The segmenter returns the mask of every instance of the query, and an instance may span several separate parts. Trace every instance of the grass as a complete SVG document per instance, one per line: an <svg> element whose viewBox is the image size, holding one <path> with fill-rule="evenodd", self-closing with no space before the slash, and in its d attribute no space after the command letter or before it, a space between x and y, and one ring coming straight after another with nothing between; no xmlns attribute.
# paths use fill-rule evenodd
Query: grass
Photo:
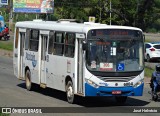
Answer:
<svg viewBox="0 0 160 116"><path fill-rule="evenodd" d="M10 114L6 114L0 113L0 116L10 116Z"/></svg>
<svg viewBox="0 0 160 116"><path fill-rule="evenodd" d="M5 49L6 50L13 51L13 42L3 41L1 39L0 44L0 49Z"/></svg>
<svg viewBox="0 0 160 116"><path fill-rule="evenodd" d="M151 77L154 70L154 69L147 67L145 67L145 77L149 77L150 78Z"/></svg>

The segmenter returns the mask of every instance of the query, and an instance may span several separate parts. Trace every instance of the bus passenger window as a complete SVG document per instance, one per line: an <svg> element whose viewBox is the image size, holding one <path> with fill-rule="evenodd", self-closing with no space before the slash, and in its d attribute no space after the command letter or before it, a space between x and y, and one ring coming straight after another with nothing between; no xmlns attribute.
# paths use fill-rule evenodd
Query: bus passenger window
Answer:
<svg viewBox="0 0 160 116"><path fill-rule="evenodd" d="M39 39L39 30L31 30L31 34L29 35L31 35L30 40L30 50L33 51L38 51Z"/></svg>
<svg viewBox="0 0 160 116"><path fill-rule="evenodd" d="M58 33L55 33L54 44L54 50L53 54L57 55L61 55L62 56L63 55L64 45L64 36L63 35L65 34L58 32L60 33L56 32Z"/></svg>
<svg viewBox="0 0 160 116"><path fill-rule="evenodd" d="M25 45L25 50L28 50L29 46L29 42L30 34L30 29L27 29L26 32Z"/></svg>
<svg viewBox="0 0 160 116"><path fill-rule="evenodd" d="M48 54L52 54L53 52L53 45L54 33L52 30L49 34L49 41L48 50Z"/></svg>
<svg viewBox="0 0 160 116"><path fill-rule="evenodd" d="M19 33L19 28L16 28L16 35L15 44L15 48L19 47L18 46Z"/></svg>
<svg viewBox="0 0 160 116"><path fill-rule="evenodd" d="M65 56L68 57L74 57L75 41L75 34L73 33L67 33L65 37Z"/></svg>

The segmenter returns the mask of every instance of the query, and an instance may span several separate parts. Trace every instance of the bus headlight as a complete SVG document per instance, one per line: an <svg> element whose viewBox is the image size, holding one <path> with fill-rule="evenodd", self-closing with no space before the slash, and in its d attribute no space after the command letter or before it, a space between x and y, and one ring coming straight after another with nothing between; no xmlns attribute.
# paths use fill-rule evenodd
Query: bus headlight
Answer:
<svg viewBox="0 0 160 116"><path fill-rule="evenodd" d="M136 83L133 87L135 88L139 86L143 83L144 79L142 79Z"/></svg>
<svg viewBox="0 0 160 116"><path fill-rule="evenodd" d="M85 79L86 82L90 85L95 88L96 88L100 87L95 83L92 81L88 79Z"/></svg>

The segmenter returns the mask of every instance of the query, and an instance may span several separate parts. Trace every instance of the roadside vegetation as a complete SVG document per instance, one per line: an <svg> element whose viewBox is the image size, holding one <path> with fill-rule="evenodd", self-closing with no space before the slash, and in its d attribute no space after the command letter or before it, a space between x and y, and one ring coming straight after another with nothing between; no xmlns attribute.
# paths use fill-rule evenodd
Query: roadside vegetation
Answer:
<svg viewBox="0 0 160 116"><path fill-rule="evenodd" d="M73 0L54 0L54 13L46 14L23 13L13 13L13 24L18 21L23 21L36 19L37 18L47 20L55 21L59 19L76 19L80 22L84 22L88 21L88 17L90 16L94 16L96 18L96 22L107 24L110 24L110 20L111 18L112 25L119 25L132 26L140 28L145 32L150 32L155 33L160 32L160 4L160 0L129 0L131 1L127 2L124 0L111 0L111 2L112 6L110 10L110 0L77 0L79 1ZM9 6L4 7L0 8L0 10L5 19L5 22L9 22L9 16L10 10ZM110 14L111 12L111 16L110 18Z"/></svg>
<svg viewBox="0 0 160 116"><path fill-rule="evenodd" d="M0 113L0 116L10 116L10 114L4 114Z"/></svg>
<svg viewBox="0 0 160 116"><path fill-rule="evenodd" d="M152 76L152 72L155 70L149 67L145 67L145 77L150 78Z"/></svg>
<svg viewBox="0 0 160 116"><path fill-rule="evenodd" d="M13 51L13 42L11 41L6 41L0 40L0 49L9 50L9 51Z"/></svg>

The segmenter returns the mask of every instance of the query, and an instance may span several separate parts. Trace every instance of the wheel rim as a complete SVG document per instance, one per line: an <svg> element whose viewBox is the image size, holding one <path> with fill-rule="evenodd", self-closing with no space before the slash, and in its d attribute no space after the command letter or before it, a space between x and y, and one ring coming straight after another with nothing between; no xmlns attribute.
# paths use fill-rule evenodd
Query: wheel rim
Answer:
<svg viewBox="0 0 160 116"><path fill-rule="evenodd" d="M27 76L26 80L26 84L28 88L30 86L30 82Z"/></svg>
<svg viewBox="0 0 160 116"><path fill-rule="evenodd" d="M67 97L70 99L72 99L73 95L73 89L71 85L69 85L67 91Z"/></svg>
<svg viewBox="0 0 160 116"><path fill-rule="evenodd" d="M26 74L26 87L29 91L31 85L30 78L30 76L28 72Z"/></svg>

